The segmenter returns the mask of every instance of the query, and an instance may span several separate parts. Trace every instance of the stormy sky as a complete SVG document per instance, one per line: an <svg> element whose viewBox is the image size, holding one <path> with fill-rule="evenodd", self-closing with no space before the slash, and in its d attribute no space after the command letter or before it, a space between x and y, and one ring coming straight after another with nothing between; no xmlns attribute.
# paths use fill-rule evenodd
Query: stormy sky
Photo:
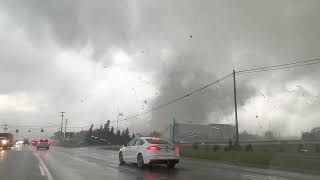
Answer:
<svg viewBox="0 0 320 180"><path fill-rule="evenodd" d="M37 136L41 134L39 128L26 126L47 126L45 136L59 129L60 118L59 111L65 111L71 127L88 127L92 123L97 125L110 119L114 125L118 109L125 115L121 119L163 104L172 99L188 93L229 73L234 69L238 70L320 57L320 1L281 0L259 1L254 0L204 1L181 0L176 1L124 0L111 1L101 0L86 1L82 0L56 1L47 1L33 0L27 1L5 0L0 2L0 125L9 124L12 130L19 127L21 132L18 136ZM320 83L320 65L306 67L245 75L237 77L240 130L261 134L269 129L284 136L295 136L316 126L320 126L320 101L319 97ZM207 124L212 123L234 123L233 87L231 78L222 82L195 95L147 115L120 122L120 128L128 127L136 132L145 132L151 130L164 130L174 116L178 122ZM33 129L31 134L26 133L28 129Z"/></svg>

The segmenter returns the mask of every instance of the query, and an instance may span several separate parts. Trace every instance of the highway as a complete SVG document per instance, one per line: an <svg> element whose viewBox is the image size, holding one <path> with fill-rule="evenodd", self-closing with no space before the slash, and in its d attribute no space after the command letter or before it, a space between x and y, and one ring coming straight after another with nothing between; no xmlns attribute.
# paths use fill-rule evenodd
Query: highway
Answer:
<svg viewBox="0 0 320 180"><path fill-rule="evenodd" d="M276 180L301 179L305 180L314 179L320 179L320 176L316 176L273 170L242 167L216 163L210 161L190 159L182 159L175 169L168 169L164 166L157 166L150 168L139 169L133 164L129 164L122 166L118 166L118 156L117 151L102 150L96 147L67 148L52 146L50 150L36 150L33 146L28 146L0 152L0 179L3 180L89 180L130 180L135 179L140 180L144 179L149 180L154 180L159 179L163 180L170 179L178 180L205 179L216 179L223 180L240 179Z"/></svg>

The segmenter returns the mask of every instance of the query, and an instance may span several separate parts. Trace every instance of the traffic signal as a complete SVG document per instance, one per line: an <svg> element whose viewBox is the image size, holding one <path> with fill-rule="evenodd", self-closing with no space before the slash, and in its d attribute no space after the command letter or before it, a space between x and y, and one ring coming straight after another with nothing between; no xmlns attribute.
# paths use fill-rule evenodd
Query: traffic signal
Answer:
<svg viewBox="0 0 320 180"><path fill-rule="evenodd" d="M41 133L45 132L43 131L45 130L41 129Z"/></svg>
<svg viewBox="0 0 320 180"><path fill-rule="evenodd" d="M16 129L15 132L18 133L19 133L19 129Z"/></svg>

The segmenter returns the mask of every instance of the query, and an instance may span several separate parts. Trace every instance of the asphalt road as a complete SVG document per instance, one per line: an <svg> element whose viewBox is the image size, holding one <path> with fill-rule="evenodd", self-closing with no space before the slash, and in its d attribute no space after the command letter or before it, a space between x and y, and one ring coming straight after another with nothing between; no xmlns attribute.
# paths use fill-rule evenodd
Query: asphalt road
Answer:
<svg viewBox="0 0 320 180"><path fill-rule="evenodd" d="M216 163L209 161L189 159L182 159L175 169L168 169L164 166L156 166L151 169L147 168L142 170L137 168L134 164L130 164L123 166L118 166L118 160L117 151L109 151L100 149L95 147L85 148L73 148L51 147L50 151L44 150L36 150L33 146L22 147L6 151L1 151L0 156L0 179L3 180L101 180L130 180L134 179L138 180L142 179L151 180L162 179L160 180L173 179L177 180L192 179L197 179L201 180L210 179L226 180L237 179L243 180L248 179L267 180L277 180L298 179L296 180L320 179L320 176L315 176L271 170L266 170L234 166Z"/></svg>

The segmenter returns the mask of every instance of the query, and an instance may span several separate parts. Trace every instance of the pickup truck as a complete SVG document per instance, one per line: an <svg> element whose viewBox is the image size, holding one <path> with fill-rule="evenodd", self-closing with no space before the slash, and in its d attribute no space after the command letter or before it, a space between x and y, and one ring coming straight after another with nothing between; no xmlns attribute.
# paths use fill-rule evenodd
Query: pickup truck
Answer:
<svg viewBox="0 0 320 180"><path fill-rule="evenodd" d="M11 149L9 148L13 147L14 143L13 145L13 135L10 133L0 133L0 150L7 149Z"/></svg>

